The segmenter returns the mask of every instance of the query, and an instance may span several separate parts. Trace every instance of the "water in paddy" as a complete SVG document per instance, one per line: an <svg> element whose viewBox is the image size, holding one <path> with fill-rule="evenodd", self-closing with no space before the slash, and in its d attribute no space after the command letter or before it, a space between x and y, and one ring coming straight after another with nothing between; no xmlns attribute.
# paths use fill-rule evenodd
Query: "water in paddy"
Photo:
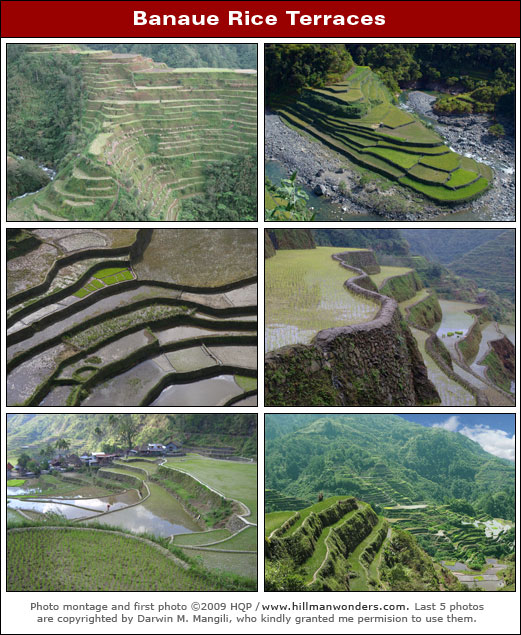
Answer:
<svg viewBox="0 0 521 635"><path fill-rule="evenodd" d="M112 510L122 509L140 500L140 496L136 490L129 490L126 492L118 494L114 494L104 497L86 499L78 498L68 499L64 498L40 499L43 502L65 503L79 507L90 509L94 511L104 512L108 511L107 506Z"/></svg>
<svg viewBox="0 0 521 635"><path fill-rule="evenodd" d="M7 486L7 496L13 496L26 495L32 493L36 493L40 491L39 489L31 488L18 487L12 486Z"/></svg>
<svg viewBox="0 0 521 635"><path fill-rule="evenodd" d="M478 352L472 364L470 365L471 369L484 379L486 379L486 366L479 364L487 353L489 349L489 342L494 340L501 339L502 335L497 331L495 322L491 322L481 327L482 338L480 344Z"/></svg>
<svg viewBox="0 0 521 635"><path fill-rule="evenodd" d="M442 311L442 319L438 326L433 329L446 347L454 354L457 342L464 338L474 321L474 317L466 312L472 309L482 308L482 305L459 301L445 300L439 300Z"/></svg>
<svg viewBox="0 0 521 635"><path fill-rule="evenodd" d="M8 508L17 510L37 512L43 514L59 514L68 519L72 519L92 517L97 515L97 511L84 509L78 507L74 505L61 504L53 502L44 502L15 499L9 499L7 503Z"/></svg>
<svg viewBox="0 0 521 635"><path fill-rule="evenodd" d="M158 536L165 537L178 534L200 531L199 527L186 512L178 501L168 494L159 486L152 483L147 483L151 492L151 496L141 504L100 517L97 521L118 526L137 533L147 532Z"/></svg>
<svg viewBox="0 0 521 635"><path fill-rule="evenodd" d="M368 214L352 214L342 211L342 206L327 197L317 195L305 185L299 183L299 187L308 193L309 199L307 203L309 208L313 209L316 215L314 220L319 221L329 220L334 221L365 222L367 221L376 222L381 222L387 220L381 216ZM277 161L271 160L265 162L265 174L276 185L280 184L281 179L288 178L290 175L283 165Z"/></svg>
<svg viewBox="0 0 521 635"><path fill-rule="evenodd" d="M173 385L165 388L150 406L214 406L223 405L231 398L235 396L240 395L243 391L236 383L233 375L223 375L213 378L197 381L187 384Z"/></svg>
<svg viewBox="0 0 521 635"><path fill-rule="evenodd" d="M194 287L216 287L251 277L257 275L257 230L244 229L157 229L153 231L151 241L145 251L141 261L135 264L134 268L140 279L165 281Z"/></svg>
<svg viewBox="0 0 521 635"><path fill-rule="evenodd" d="M428 372L428 377L435 386L440 396L441 401L440 406L475 406L475 397L462 386L447 376L439 367L426 351L425 347L425 343L428 337L426 332L411 327L411 331L416 339L421 354Z"/></svg>
<svg viewBox="0 0 521 635"><path fill-rule="evenodd" d="M473 575L465 574L469 567L464 563L460 562L456 562L452 565L446 564L444 560L440 563L447 569L453 572L460 582L471 588L479 588L485 591L494 591L504 586L504 581L496 575L508 566L505 564L493 564L493 566L487 569L482 573L477 573ZM491 564L487 558L487 564ZM478 577L484 579L475 579Z"/></svg>
<svg viewBox="0 0 521 635"><path fill-rule="evenodd" d="M343 285L346 280L357 274L342 267L330 256L341 251L338 247L320 247L310 250L281 250L273 257L266 260L265 271L266 312L265 319L265 347L267 352L286 345L298 343L309 343L318 331L329 328L367 322L374 318L379 309L378 305L348 291Z"/></svg>

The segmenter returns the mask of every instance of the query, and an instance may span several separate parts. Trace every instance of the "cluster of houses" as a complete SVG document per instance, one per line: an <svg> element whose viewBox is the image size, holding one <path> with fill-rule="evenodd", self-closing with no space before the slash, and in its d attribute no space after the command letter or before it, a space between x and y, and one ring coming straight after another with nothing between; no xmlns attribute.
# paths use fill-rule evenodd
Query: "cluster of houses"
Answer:
<svg viewBox="0 0 521 635"><path fill-rule="evenodd" d="M181 456L185 455L181 444L173 441L164 444L154 443L144 444L133 449L129 450L117 450L112 453L105 453L101 452L87 453L80 456L73 454L58 457L48 461L49 465L49 470L42 470L43 474L55 471L62 472L80 469L84 466L88 466L94 468L107 466L117 459L135 457L140 457ZM24 469L19 465L14 466L10 463L7 463L7 479L23 476L27 478L35 476L35 474Z"/></svg>

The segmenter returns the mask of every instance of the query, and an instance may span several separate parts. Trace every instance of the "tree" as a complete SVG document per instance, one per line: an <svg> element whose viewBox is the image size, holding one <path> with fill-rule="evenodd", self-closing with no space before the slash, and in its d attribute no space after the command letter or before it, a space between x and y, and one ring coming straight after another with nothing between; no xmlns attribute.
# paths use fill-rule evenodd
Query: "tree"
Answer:
<svg viewBox="0 0 521 635"><path fill-rule="evenodd" d="M55 443L55 448L59 450L68 450L70 446L69 442L65 439L63 438L59 438Z"/></svg>
<svg viewBox="0 0 521 635"><path fill-rule="evenodd" d="M22 470L23 471L25 471L28 465L31 460L31 458L27 453L23 453L18 459L18 464Z"/></svg>
<svg viewBox="0 0 521 635"><path fill-rule="evenodd" d="M493 135L497 137L501 137L505 135L505 130L502 124L498 123L496 123L489 127L489 132Z"/></svg>
<svg viewBox="0 0 521 635"><path fill-rule="evenodd" d="M111 415L109 418L109 424L114 430L118 438L129 450L133 447L135 438L140 430L141 424L140 419L129 415L125 415Z"/></svg>

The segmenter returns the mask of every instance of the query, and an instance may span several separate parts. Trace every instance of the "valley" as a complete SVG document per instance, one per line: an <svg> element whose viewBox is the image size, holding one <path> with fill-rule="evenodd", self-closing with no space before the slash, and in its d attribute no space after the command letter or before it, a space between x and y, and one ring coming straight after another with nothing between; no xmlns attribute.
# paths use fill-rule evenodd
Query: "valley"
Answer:
<svg viewBox="0 0 521 635"><path fill-rule="evenodd" d="M511 303L420 256L407 253L396 255L378 244L383 230L318 230L307 234L319 244L300 248L299 230L277 230L266 235L276 249L266 254L265 275L266 301L265 331L266 403L273 405L350 405L415 404L422 403L442 406L513 405L515 390L513 369L515 345L511 338L513 316ZM507 281L512 274L511 262L504 270L496 270L496 279ZM358 235L366 235L366 245L374 244L378 253L367 247L353 247ZM329 231L338 247L322 246ZM391 356L394 351L404 362L396 366ZM305 373L299 373L298 364L305 364ZM395 242L400 235L389 231Z"/></svg>
<svg viewBox="0 0 521 635"><path fill-rule="evenodd" d="M510 70L501 86L489 71L466 73L465 64L483 64L487 54L478 47L453 46L452 55L462 62L460 83L454 88L455 76L449 78L450 70L443 68L446 82L425 79L429 75L440 77L438 67L445 67L442 58L424 54L429 47L420 45L370 45L371 55L363 46L339 45L298 47L289 45L271 45L266 52L267 77L265 154L268 163L266 209L271 210L270 196L279 182L277 173L282 171L286 178L296 170L298 181L324 200L310 202L316 220L354 221L373 220L511 220L515 218L514 199L514 140L510 105L501 114L501 134L496 136L491 131L504 102L493 104L503 94L505 105L513 94L512 50L498 52L497 63ZM466 107L450 114L441 108L445 94ZM483 86L472 94L486 96L487 103L462 94L464 85ZM421 107L423 98L435 104L437 111ZM417 70L425 64L424 78ZM435 84L436 97L421 91L431 92ZM406 80L408 66L412 77Z"/></svg>
<svg viewBox="0 0 521 635"><path fill-rule="evenodd" d="M12 255L8 263L8 335L8 405L82 406L103 405L250 405L256 402L256 319L257 311L256 254L256 232L252 230L11 230L9 243Z"/></svg>
<svg viewBox="0 0 521 635"><path fill-rule="evenodd" d="M117 444L104 445L110 452L93 452L84 449L90 445L85 439L78 446L81 457L57 449L71 445L63 437L53 444L39 444L41 452L22 453L12 468L7 490L9 586L11 590L121 591L248 590L256 588L257 558L257 472L255 454L241 457L233 430L249 430L248 438L255 442L254 415L233 415L226 420L214 415L171 415L163 422L182 436L195 436L188 431L212 432L215 447L189 445L165 440L169 430L153 427L146 432L146 416L121 415L106 425L94 415L89 420L90 426L96 418L96 436L109 436L112 430L141 432L166 442L136 445L124 450L123 437L115 437ZM105 549L111 549L111 571L97 563ZM51 563L59 564L63 574L45 575ZM68 432L59 415L45 415ZM84 575L86 557L93 560L88 576ZM37 557L43 548L46 557ZM219 428L225 434L219 439Z"/></svg>
<svg viewBox="0 0 521 635"><path fill-rule="evenodd" d="M42 167L52 167L56 172L51 180L34 194L29 188L11 199L8 208L8 219L15 221L48 220L99 221L254 220L253 204L256 176L254 156L256 148L256 70L240 68L173 68L136 53L116 53L71 45L10 45L24 47L12 54L12 89L9 94L8 125L12 180L24 180L22 159L29 159ZM44 102L64 99L70 99L68 121L56 121ZM63 76L54 84L51 78L56 66L70 75L63 95L58 94ZM235 179L235 198L225 194ZM32 107L25 100L26 92L33 96ZM38 141L29 136L30 130L43 138ZM45 85L41 83L48 75L50 81Z"/></svg>
<svg viewBox="0 0 521 635"><path fill-rule="evenodd" d="M513 590L514 535L513 464L486 453L475 443L454 432L419 426L392 415L267 415L266 478L266 581L271 590L383 591L388 590L414 591ZM307 459L295 462L297 454Z"/></svg>

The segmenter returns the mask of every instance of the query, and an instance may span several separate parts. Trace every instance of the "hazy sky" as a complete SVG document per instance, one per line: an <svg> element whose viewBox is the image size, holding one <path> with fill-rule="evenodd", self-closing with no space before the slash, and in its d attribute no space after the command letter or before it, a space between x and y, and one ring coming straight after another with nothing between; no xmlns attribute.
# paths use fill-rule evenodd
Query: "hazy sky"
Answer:
<svg viewBox="0 0 521 635"><path fill-rule="evenodd" d="M454 415L438 413L430 414L399 414L404 419L415 422L428 427L441 427L445 429L458 432L479 443L486 451L499 457L515 461L515 415L493 413L460 414Z"/></svg>

